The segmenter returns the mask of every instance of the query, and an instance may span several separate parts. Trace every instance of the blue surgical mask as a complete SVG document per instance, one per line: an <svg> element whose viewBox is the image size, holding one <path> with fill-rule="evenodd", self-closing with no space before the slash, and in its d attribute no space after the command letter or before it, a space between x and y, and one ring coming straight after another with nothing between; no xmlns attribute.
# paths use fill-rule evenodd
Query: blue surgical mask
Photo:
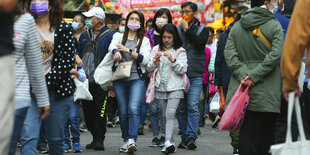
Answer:
<svg viewBox="0 0 310 155"><path fill-rule="evenodd" d="M93 23L92 25L92 20L90 19L86 19L85 21L85 25L87 29L92 29L94 25Z"/></svg>
<svg viewBox="0 0 310 155"><path fill-rule="evenodd" d="M119 28L119 32L124 33L125 31L125 26L120 26Z"/></svg>
<svg viewBox="0 0 310 155"><path fill-rule="evenodd" d="M165 45L166 48L170 48L175 44L173 43L172 43L168 45Z"/></svg>
<svg viewBox="0 0 310 155"><path fill-rule="evenodd" d="M77 30L79 27L78 28L79 24L80 23L74 22L73 21L71 25L72 25L73 30Z"/></svg>

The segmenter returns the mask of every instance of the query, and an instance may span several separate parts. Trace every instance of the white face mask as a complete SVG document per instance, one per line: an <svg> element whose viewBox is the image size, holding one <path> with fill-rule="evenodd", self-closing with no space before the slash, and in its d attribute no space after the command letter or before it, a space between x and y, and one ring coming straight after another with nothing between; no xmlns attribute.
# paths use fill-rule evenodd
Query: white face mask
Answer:
<svg viewBox="0 0 310 155"><path fill-rule="evenodd" d="M160 29L165 26L168 22L168 19L162 18L157 18L155 22L156 26Z"/></svg>

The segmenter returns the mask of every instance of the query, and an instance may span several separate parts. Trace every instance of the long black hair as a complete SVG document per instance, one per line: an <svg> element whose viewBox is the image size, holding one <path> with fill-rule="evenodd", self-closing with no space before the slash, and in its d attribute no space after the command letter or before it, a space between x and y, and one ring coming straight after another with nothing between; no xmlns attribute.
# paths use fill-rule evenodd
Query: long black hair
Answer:
<svg viewBox="0 0 310 155"><path fill-rule="evenodd" d="M172 18L170 10L166 8L163 8L159 9L155 14L152 22L152 26L159 34L160 32L160 31L156 24L156 19L164 14L166 14L168 18L168 23L172 23Z"/></svg>
<svg viewBox="0 0 310 155"><path fill-rule="evenodd" d="M140 29L137 30L137 37L139 40L139 42L137 46L136 47L136 48L140 48L141 47L145 32L144 23L144 16L142 12L135 10L136 11L131 11L127 16L126 18L126 22L125 31L123 36L122 43L126 43L127 39L128 39L128 35L129 31L128 24L129 19L132 14L137 14L139 16L140 24Z"/></svg>
<svg viewBox="0 0 310 155"><path fill-rule="evenodd" d="M173 46L175 47L172 47L176 50L182 47L182 41L178 33L177 27L173 24L169 23L165 25L162 29L160 33L160 41L159 46L161 50L164 50L163 36L164 32L165 32L169 33L173 35L173 41L174 45Z"/></svg>

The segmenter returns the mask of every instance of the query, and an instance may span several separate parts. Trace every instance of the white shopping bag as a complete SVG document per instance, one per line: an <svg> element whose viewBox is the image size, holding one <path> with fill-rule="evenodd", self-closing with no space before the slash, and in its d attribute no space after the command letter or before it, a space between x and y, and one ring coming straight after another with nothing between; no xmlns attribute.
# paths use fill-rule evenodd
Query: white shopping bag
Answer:
<svg viewBox="0 0 310 155"><path fill-rule="evenodd" d="M74 94L74 101L79 100L93 100L93 96L91 94L88 89L88 79L87 79L83 82L80 81L76 78L74 78L74 81L76 86L76 90Z"/></svg>
<svg viewBox="0 0 310 155"><path fill-rule="evenodd" d="M310 141L306 139L303 125L301 116L301 112L300 108L299 99L297 96L295 99L295 96L293 92L289 94L288 112L286 141L282 144L272 145L270 151L272 155L309 155L310 153ZM291 132L291 122L293 110L293 108L294 104L296 113L298 126L301 141L292 142Z"/></svg>
<svg viewBox="0 0 310 155"><path fill-rule="evenodd" d="M210 112L215 113L219 113L220 109L220 96L218 92L216 92L212 99L210 103Z"/></svg>

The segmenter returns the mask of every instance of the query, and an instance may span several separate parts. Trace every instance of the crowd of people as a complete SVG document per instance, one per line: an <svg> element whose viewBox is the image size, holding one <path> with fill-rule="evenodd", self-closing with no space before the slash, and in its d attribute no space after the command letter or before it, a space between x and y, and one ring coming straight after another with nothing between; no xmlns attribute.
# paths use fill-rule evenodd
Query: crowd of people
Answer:
<svg viewBox="0 0 310 155"><path fill-rule="evenodd" d="M267 155L271 145L285 142L287 110L287 97L289 92L294 91L297 97L302 95L297 80L302 57L307 57L305 51L309 46L309 0L297 1L290 27L288 28L292 12L283 14L285 7L282 0L251 0L251 9L243 5L237 6L231 16L235 19L226 30L218 30L202 25L196 17L198 9L197 4L190 2L182 3L180 13L182 17L179 25L172 24L172 16L169 9L163 8L157 10L153 18L146 21L142 12L135 10L130 12L127 17L119 20L114 31L105 25L106 16L102 8L96 7L75 16L71 25L63 21L63 8L60 0L28 0L21 2L17 0L0 0L0 65L1 70L0 111L0 154L14 155L19 143L21 155L31 155L39 152L61 155L67 152L83 152L80 142L80 126L84 127L81 120L85 121L87 130L91 133L92 139L85 149L103 150L107 127L115 127L116 123L120 124L122 144L118 151L125 153L135 153L138 149L136 143L139 135L143 135L147 117L150 123L149 127L153 133L153 137L150 141L149 147L162 147L161 152L167 154L176 152L176 148L191 150L197 150L196 141L200 133L200 127L204 127L207 119L212 121L212 127L216 129L225 110L215 113L211 112L209 103L217 91L222 90L227 106L240 84L250 88L249 94L250 98L243 124L240 130L230 132L232 153L244 155ZM306 134L310 139L310 110L308 77L304 82L302 101ZM86 83L91 99L79 99L75 93L79 87L77 83ZM293 119L292 132L293 140L298 140L297 121ZM180 140L173 137L175 119L177 117Z"/></svg>

